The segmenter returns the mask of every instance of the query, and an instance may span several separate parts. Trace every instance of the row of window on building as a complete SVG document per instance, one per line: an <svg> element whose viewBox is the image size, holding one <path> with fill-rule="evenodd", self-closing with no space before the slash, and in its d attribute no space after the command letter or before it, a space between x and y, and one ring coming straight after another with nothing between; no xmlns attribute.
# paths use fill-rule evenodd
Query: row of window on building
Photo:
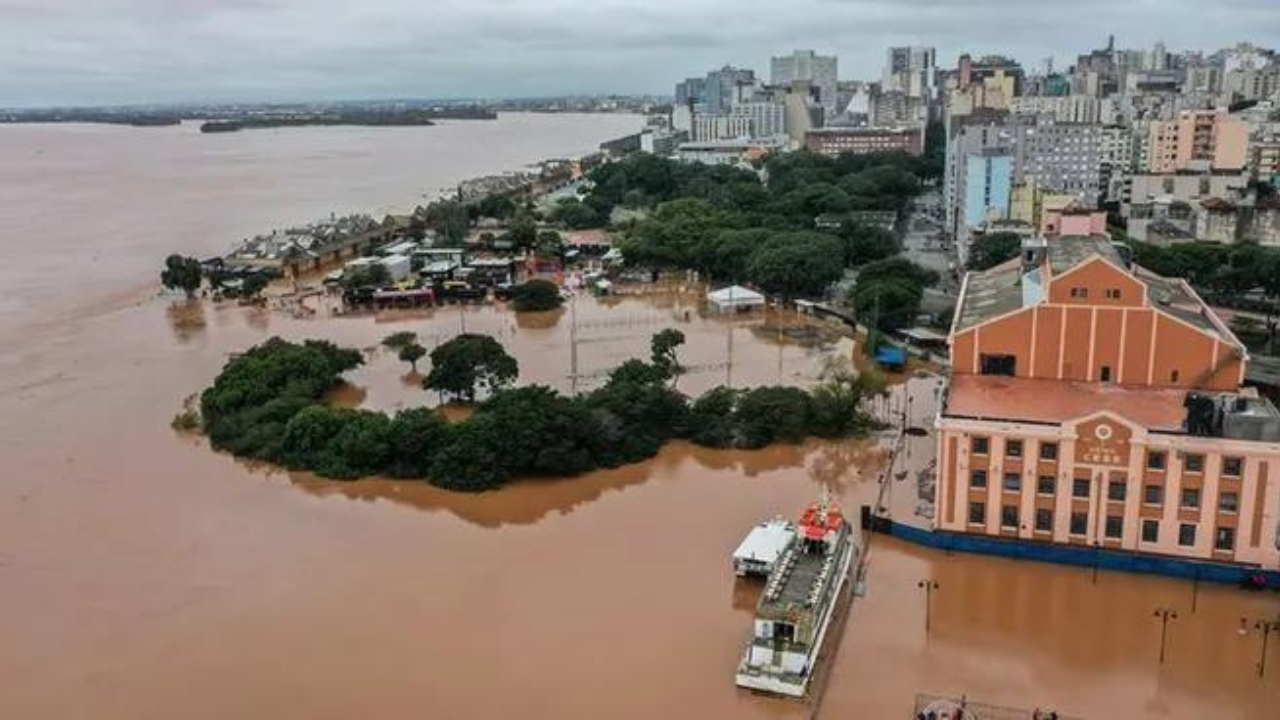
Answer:
<svg viewBox="0 0 1280 720"><path fill-rule="evenodd" d="M1163 506L1165 489L1163 485L1149 484L1143 486L1143 504L1156 507ZM1224 490L1219 493L1218 511L1225 513L1237 513L1239 508L1239 496L1237 492ZM1180 509L1199 509L1201 505L1201 488L1182 488L1180 495ZM1107 497L1108 501L1123 502L1127 499L1128 485L1126 480L1112 479L1107 486ZM1056 496L1057 477L1050 475L1043 475L1037 478L1036 494L1043 496ZM1073 480L1072 495L1073 499L1086 499L1090 498L1091 480L1078 478ZM1020 492L1022 488L1022 474L1013 472L1004 474L1002 489L1007 492ZM976 469L971 472L970 489L984 489L988 487L988 474L986 469Z"/></svg>
<svg viewBox="0 0 1280 720"><path fill-rule="evenodd" d="M1230 526L1216 528L1214 539L1214 549L1220 551L1234 551L1237 530ZM1000 526L1003 530L1020 530L1020 507L1014 503L1001 506ZM1082 538L1087 535L1090 515L1086 512L1072 512L1069 517L1069 535ZM1161 520L1144 517L1141 521L1141 542L1146 543L1159 543ZM1034 531L1042 533L1052 533L1054 529L1054 513L1052 509L1039 508L1035 510ZM1118 540L1123 537L1124 519L1122 515L1106 515L1104 522L1104 538ZM1181 522L1178 526L1178 546L1191 547L1195 545L1199 526L1195 523ZM987 504L983 501L970 501L969 506L969 524L986 526L987 520Z"/></svg>
<svg viewBox="0 0 1280 720"><path fill-rule="evenodd" d="M1183 471L1190 474L1203 473L1205 462L1205 455L1196 453L1183 453ZM1244 461L1241 457L1229 456L1223 458L1221 473L1224 477L1242 477ZM1167 452L1159 450L1149 450L1146 455L1146 468L1153 471L1163 471L1167 469ZM1024 444L1022 440L1008 438L1005 442L1004 451L1007 458L1022 458L1024 453ZM1042 442L1039 446L1039 460L1052 462L1058 460L1058 443ZM972 455L983 456L989 455L990 441L985 437L972 437L971 442Z"/></svg>

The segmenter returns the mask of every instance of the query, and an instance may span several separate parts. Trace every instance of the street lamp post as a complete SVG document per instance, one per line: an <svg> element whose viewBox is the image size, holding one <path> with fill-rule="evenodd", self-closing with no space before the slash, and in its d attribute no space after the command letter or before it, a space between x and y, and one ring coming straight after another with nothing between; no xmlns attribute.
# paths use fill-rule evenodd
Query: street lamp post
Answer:
<svg viewBox="0 0 1280 720"><path fill-rule="evenodd" d="M1177 620L1177 612L1169 608L1157 608L1154 612L1154 617L1159 618L1162 624L1161 629L1159 660L1160 665L1164 663L1166 653L1167 631L1167 627L1170 620Z"/></svg>
<svg viewBox="0 0 1280 720"><path fill-rule="evenodd" d="M1253 623L1253 629L1262 632L1262 641L1259 660L1257 664L1258 672L1258 677L1263 677L1265 673L1269 637L1271 633L1280 631L1280 620L1258 620ZM1242 617L1239 631L1242 636L1249 632L1248 627L1248 619Z"/></svg>
<svg viewBox="0 0 1280 720"><path fill-rule="evenodd" d="M939 585L936 581L928 579L922 579L917 583L917 587L925 591L926 599L925 627L927 638L931 629L931 597L933 592L939 589Z"/></svg>
<svg viewBox="0 0 1280 720"><path fill-rule="evenodd" d="M1099 541L1095 540L1093 543L1094 554L1093 552L1092 584L1096 585L1098 577L1100 558L1100 551L1101 545Z"/></svg>

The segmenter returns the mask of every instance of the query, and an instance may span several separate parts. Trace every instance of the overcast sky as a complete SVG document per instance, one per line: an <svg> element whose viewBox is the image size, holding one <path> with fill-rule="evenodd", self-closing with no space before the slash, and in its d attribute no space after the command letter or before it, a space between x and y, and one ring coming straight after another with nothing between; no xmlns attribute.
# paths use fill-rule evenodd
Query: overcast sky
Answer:
<svg viewBox="0 0 1280 720"><path fill-rule="evenodd" d="M1009 53L1031 67L1052 54L1062 68L1080 51L1103 45L1110 31L1124 47L1147 47L1161 39L1171 48L1216 49L1243 40L1270 46L1280 45L1280 0L1055 0L571 0L0 0L0 106L225 100L530 96L577 93L671 93L674 81L725 63L750 67L767 76L769 56L804 47L839 55L841 79L878 78L887 45L920 44L937 46L940 65L953 66L960 51Z"/></svg>

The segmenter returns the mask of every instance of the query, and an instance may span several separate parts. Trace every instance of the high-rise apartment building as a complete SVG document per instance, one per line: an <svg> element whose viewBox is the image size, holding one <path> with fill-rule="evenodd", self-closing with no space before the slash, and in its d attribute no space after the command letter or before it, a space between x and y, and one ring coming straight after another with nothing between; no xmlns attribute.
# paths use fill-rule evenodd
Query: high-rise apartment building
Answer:
<svg viewBox="0 0 1280 720"><path fill-rule="evenodd" d="M936 93L936 50L931 47L916 47L893 47L888 49L882 80L882 88L888 92L897 91L913 98L932 99Z"/></svg>
<svg viewBox="0 0 1280 720"><path fill-rule="evenodd" d="M703 101L706 85L706 78L689 78L675 85L675 104L682 106L704 102Z"/></svg>
<svg viewBox="0 0 1280 720"><path fill-rule="evenodd" d="M1248 151L1249 123L1232 116L1224 110L1202 111L1182 111L1176 119L1153 123L1150 128L1147 146L1148 170L1153 173L1169 173L1204 165L1213 170L1240 170L1246 166Z"/></svg>
<svg viewBox="0 0 1280 720"><path fill-rule="evenodd" d="M756 82L754 71L726 65L720 69L711 71L704 81L703 100L704 112L711 114L727 114L734 104L750 96Z"/></svg>
<svg viewBox="0 0 1280 720"><path fill-rule="evenodd" d="M837 89L838 65L836 56L818 55L812 50L796 50L791 55L772 58L770 80L773 85L789 86L798 81L807 82L818 90L818 103L822 106L827 117L831 117L839 113Z"/></svg>
<svg viewBox="0 0 1280 720"><path fill-rule="evenodd" d="M732 118L745 118L749 123L749 135L754 138L766 138L777 137L786 135L786 112L785 103L768 99L760 99L741 102L733 106L729 113Z"/></svg>

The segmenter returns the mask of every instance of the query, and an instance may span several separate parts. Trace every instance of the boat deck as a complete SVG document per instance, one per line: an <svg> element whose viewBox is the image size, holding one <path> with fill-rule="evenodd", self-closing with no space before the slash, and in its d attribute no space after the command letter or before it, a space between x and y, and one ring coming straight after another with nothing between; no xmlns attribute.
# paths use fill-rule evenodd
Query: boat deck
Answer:
<svg viewBox="0 0 1280 720"><path fill-rule="evenodd" d="M759 614L763 617L786 618L795 608L811 613L827 588L835 579L834 574L837 570L838 554L822 554L805 552L801 543L794 543L778 560L760 601Z"/></svg>

